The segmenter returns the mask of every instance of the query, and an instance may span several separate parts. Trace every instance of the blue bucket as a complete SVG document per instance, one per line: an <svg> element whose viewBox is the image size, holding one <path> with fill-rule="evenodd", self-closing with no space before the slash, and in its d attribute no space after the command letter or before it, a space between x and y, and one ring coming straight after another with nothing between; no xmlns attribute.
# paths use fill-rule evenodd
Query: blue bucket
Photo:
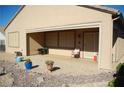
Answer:
<svg viewBox="0 0 124 93"><path fill-rule="evenodd" d="M21 62L23 58L21 57L16 57L16 62Z"/></svg>
<svg viewBox="0 0 124 93"><path fill-rule="evenodd" d="M26 70L31 70L32 66L32 62L27 62L29 63L25 63L25 66Z"/></svg>

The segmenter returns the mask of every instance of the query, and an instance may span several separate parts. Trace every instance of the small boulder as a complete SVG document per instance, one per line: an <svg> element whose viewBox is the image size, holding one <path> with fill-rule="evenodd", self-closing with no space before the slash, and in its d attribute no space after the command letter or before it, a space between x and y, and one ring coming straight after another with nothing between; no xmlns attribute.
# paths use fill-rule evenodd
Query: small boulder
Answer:
<svg viewBox="0 0 124 93"><path fill-rule="evenodd" d="M44 82L45 78L41 76L37 77L38 84L39 83Z"/></svg>
<svg viewBox="0 0 124 93"><path fill-rule="evenodd" d="M6 74L6 70L5 67L0 67L0 75Z"/></svg>
<svg viewBox="0 0 124 93"><path fill-rule="evenodd" d="M62 84L62 87L69 87L69 85L67 84Z"/></svg>

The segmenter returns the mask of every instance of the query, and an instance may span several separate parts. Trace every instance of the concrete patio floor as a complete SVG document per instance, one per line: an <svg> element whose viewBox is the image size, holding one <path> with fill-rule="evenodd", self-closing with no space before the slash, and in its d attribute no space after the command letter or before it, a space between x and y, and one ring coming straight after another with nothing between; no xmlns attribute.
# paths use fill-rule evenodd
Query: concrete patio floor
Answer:
<svg viewBox="0 0 124 93"><path fill-rule="evenodd" d="M97 65L97 63L89 59L81 59L69 57L64 56L52 55L34 55L32 56L24 57L24 59L30 58L33 63L33 68L31 70L32 72L43 73L47 73L53 75L59 75L63 74L72 75L86 75L97 74L99 73ZM45 62L47 60L53 60L54 62L54 67L59 68L61 69L58 69L50 73L51 72L47 72L49 71L47 70ZM24 62L19 62L21 63L18 63L21 68L24 69L25 69L24 64Z"/></svg>

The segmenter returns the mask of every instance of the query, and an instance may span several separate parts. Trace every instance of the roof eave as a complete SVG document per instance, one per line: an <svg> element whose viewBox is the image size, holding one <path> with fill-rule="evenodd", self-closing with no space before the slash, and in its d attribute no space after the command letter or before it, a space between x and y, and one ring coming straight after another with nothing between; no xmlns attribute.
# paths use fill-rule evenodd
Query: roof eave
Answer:
<svg viewBox="0 0 124 93"><path fill-rule="evenodd" d="M88 8L97 10L103 12L108 13L114 15L120 15L120 11L115 9L109 8L104 6L100 6L88 5L77 5L79 6Z"/></svg>
<svg viewBox="0 0 124 93"><path fill-rule="evenodd" d="M22 5L19 10L20 11L17 11L15 15L6 26L4 29L4 32L12 22L22 10L25 6L26 5Z"/></svg>

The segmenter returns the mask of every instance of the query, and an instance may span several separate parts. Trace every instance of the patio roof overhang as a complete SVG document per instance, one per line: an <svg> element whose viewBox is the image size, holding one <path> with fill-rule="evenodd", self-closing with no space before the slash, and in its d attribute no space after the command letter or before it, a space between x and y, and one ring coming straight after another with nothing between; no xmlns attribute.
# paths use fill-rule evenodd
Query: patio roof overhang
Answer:
<svg viewBox="0 0 124 93"><path fill-rule="evenodd" d="M45 32L54 31L67 30L78 29L89 28L93 28L100 27L101 22L99 21L95 22L90 22L84 23L70 24L64 25L60 25L56 26L58 25L54 26L44 27L39 28L25 29L26 31L26 33L30 33L41 32Z"/></svg>

